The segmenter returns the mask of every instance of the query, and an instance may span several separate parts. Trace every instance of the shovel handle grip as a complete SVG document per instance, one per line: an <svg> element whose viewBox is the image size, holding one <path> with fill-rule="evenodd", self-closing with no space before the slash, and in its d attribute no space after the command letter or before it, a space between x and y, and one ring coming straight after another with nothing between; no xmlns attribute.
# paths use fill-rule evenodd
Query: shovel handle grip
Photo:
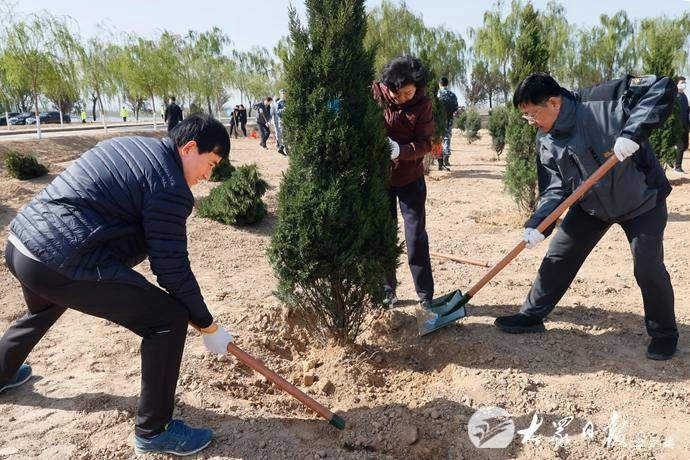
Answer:
<svg viewBox="0 0 690 460"><path fill-rule="evenodd" d="M615 155L611 155L606 162L602 165L570 195L550 214L538 225L537 230L543 233L552 224L573 204L578 200L602 177L619 162ZM521 241L474 285L466 292L472 297L497 274L506 266L524 249L526 245L525 241Z"/></svg>
<svg viewBox="0 0 690 460"><path fill-rule="evenodd" d="M332 412L327 408L308 396L276 373L269 369L260 361L245 352L232 342L227 345L227 351L233 355L239 360L257 372L261 374L281 389L289 394L335 426L340 429L344 429L345 423L344 419Z"/></svg>

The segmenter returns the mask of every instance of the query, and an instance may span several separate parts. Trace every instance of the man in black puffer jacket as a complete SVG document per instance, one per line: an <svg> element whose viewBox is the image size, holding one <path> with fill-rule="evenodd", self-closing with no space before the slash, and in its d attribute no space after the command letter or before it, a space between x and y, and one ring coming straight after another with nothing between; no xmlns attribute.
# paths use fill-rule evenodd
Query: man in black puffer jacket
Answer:
<svg viewBox="0 0 690 460"><path fill-rule="evenodd" d="M175 127L168 138L123 137L104 141L85 153L32 200L12 221L5 255L8 268L21 284L28 309L26 315L13 323L0 340L0 391L23 384L31 375L31 368L23 363L34 346L68 308L105 319L125 327L141 337L142 373L141 395L135 425L135 449L140 452L166 452L187 456L204 448L211 442L212 430L191 428L172 418L175 390L189 321L202 332L205 346L212 352L225 353L232 336L212 320L190 266L187 250L186 220L193 208L194 200L190 187L202 179L208 179L213 166L229 155L230 141L224 125L208 116L191 116ZM147 258L162 290L131 268Z"/></svg>

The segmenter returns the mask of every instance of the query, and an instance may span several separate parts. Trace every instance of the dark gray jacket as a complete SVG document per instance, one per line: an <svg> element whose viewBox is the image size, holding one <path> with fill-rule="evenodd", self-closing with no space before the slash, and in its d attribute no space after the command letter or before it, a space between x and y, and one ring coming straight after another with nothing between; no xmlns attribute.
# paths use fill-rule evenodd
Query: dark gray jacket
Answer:
<svg viewBox="0 0 690 460"><path fill-rule="evenodd" d="M210 325L212 320L190 266L187 250L186 221L193 208L194 198L184 178L181 161L176 148L169 138L123 137L103 141L85 153L57 177L26 206L11 222L10 229L29 250L45 264L67 277L76 280L112 281L144 285L145 277L130 269L148 256L152 272L156 275L159 284L187 307L192 322L201 327Z"/></svg>
<svg viewBox="0 0 690 460"><path fill-rule="evenodd" d="M631 90L640 96L625 115L622 101L608 100L580 102L577 95L564 90L561 109L555 124L548 133L537 132L537 168L540 199L535 213L524 226L534 228L599 167L607 160L604 154L612 150L617 137L621 136L634 140L641 148L629 159L617 165L598 182L577 203L585 212L605 222L619 222L634 218L652 209L658 201L665 199L671 191L670 185L647 139L648 129L658 124L671 110L675 97L669 90L670 79L650 76L631 80Z"/></svg>

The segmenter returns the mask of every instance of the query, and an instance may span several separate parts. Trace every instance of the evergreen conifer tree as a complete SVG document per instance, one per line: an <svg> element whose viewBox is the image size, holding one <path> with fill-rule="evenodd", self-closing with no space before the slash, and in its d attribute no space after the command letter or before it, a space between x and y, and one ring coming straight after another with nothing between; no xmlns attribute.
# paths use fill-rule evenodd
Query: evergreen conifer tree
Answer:
<svg viewBox="0 0 690 460"><path fill-rule="evenodd" d="M504 177L504 182L509 193L514 199L520 209L524 211L533 211L537 203L536 186L537 182L536 161L535 128L528 125L516 108L511 108L509 118L506 139L509 148L506 158L506 171ZM526 77L530 74L537 71L547 71L549 56L549 50L539 12L534 9L529 2L519 13L519 33L516 43L512 69L510 75L511 83L514 89Z"/></svg>
<svg viewBox="0 0 690 460"><path fill-rule="evenodd" d="M390 152L384 129L381 112L372 99L370 88L373 78L373 54L364 50L365 15L364 0L306 0L307 23L305 28L300 22L294 9L290 10L290 39L294 46L292 55L286 64L286 80L291 98L284 114L284 130L290 149L289 166L282 181L278 199L278 221L268 253L279 282L278 295L288 306L302 310L313 323L312 332L343 342L354 341L362 323L365 307L379 303L383 297L382 281L385 269L395 264L399 251L396 227L390 214L387 190L390 173Z"/></svg>

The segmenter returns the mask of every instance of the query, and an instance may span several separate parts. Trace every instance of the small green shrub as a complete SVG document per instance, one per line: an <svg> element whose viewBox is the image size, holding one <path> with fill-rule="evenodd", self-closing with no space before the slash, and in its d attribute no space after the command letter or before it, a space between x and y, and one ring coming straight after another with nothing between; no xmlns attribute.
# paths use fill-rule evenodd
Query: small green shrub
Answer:
<svg viewBox="0 0 690 460"><path fill-rule="evenodd" d="M465 136L467 140L470 144L474 141L480 139L479 131L481 127L481 117L478 111L474 108L471 108L465 111L466 120L465 123Z"/></svg>
<svg viewBox="0 0 690 460"><path fill-rule="evenodd" d="M228 159L222 159L213 169L209 180L215 182L221 182L229 179L235 170L235 169L230 163Z"/></svg>
<svg viewBox="0 0 690 460"><path fill-rule="evenodd" d="M198 210L199 216L213 219L225 224L234 225L251 225L259 222L266 215L266 207L262 198L267 189L267 183L260 177L256 164L238 167L230 178L212 190L209 196L200 200Z"/></svg>
<svg viewBox="0 0 690 460"><path fill-rule="evenodd" d="M10 175L16 179L25 180L43 176L49 171L45 166L41 164L32 156L26 156L14 151L8 153L4 161L5 167Z"/></svg>
<svg viewBox="0 0 690 460"><path fill-rule="evenodd" d="M506 133L508 125L508 111L507 107L497 107L491 113L488 122L488 129L492 137L492 147L499 159L505 147L506 141Z"/></svg>
<svg viewBox="0 0 690 460"><path fill-rule="evenodd" d="M455 127L461 130L461 131L465 131L466 130L467 110L461 110L456 117L455 122Z"/></svg>

